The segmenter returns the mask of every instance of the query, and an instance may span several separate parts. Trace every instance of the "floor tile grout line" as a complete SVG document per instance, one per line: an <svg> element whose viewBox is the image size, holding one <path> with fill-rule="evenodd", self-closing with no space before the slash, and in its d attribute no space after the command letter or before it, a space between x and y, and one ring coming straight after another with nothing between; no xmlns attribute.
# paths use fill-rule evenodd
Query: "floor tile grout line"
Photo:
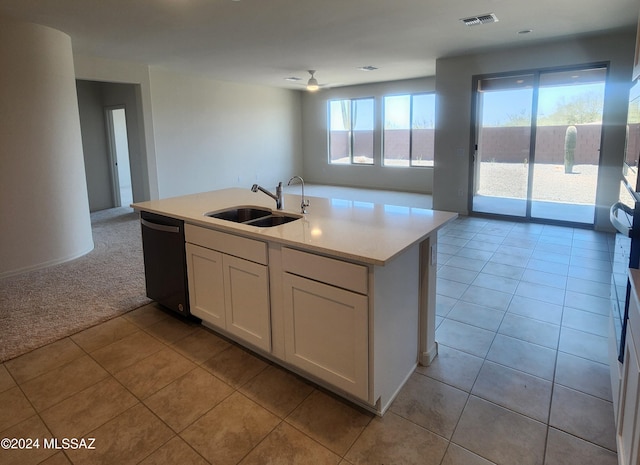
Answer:
<svg viewBox="0 0 640 465"><path fill-rule="evenodd" d="M558 365L558 355L560 352L560 341L561 333L559 333L555 352L553 374L552 378L548 409L546 425L545 443L544 448L543 460L543 464L546 464L547 460L547 456L549 433L551 427L552 419L551 417L553 409L554 394L556 385L556 380ZM565 307L563 304L561 312L561 323L563 320ZM562 324L560 330L560 332L562 328Z"/></svg>

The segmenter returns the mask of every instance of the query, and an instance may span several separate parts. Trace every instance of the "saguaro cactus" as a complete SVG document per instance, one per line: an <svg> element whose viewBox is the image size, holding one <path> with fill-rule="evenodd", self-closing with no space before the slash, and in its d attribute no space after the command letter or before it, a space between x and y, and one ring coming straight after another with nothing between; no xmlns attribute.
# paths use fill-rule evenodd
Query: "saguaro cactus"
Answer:
<svg viewBox="0 0 640 465"><path fill-rule="evenodd" d="M564 167L565 173L572 173L573 167L574 166L575 152L577 140L577 129L574 125L567 127L565 135L564 154Z"/></svg>

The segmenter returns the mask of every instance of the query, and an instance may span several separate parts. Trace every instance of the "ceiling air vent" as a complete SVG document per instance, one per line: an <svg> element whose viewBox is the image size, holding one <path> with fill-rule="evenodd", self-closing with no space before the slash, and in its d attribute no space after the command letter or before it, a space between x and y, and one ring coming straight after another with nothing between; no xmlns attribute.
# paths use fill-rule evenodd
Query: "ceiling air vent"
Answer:
<svg viewBox="0 0 640 465"><path fill-rule="evenodd" d="M460 19L464 24L468 26L475 26L477 25L498 22L498 19L495 14L491 13L490 14L486 14Z"/></svg>

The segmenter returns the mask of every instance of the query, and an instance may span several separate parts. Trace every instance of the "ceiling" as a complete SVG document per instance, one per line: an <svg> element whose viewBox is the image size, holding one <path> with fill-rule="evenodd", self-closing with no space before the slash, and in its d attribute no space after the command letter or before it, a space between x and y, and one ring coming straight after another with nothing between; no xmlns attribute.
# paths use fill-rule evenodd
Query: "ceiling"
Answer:
<svg viewBox="0 0 640 465"><path fill-rule="evenodd" d="M320 85L341 86L435 75L435 58L582 35L635 26L639 8L637 0L248 0L0 0L0 15L53 27L71 35L74 53L142 63L206 75L215 79L300 89L309 77L306 70L315 68ZM499 22L469 27L460 22L462 18L494 12ZM303 79L297 83L285 81L290 75ZM360 71L362 66L376 66L376 71ZM523 30L533 30L527 34L517 34Z"/></svg>

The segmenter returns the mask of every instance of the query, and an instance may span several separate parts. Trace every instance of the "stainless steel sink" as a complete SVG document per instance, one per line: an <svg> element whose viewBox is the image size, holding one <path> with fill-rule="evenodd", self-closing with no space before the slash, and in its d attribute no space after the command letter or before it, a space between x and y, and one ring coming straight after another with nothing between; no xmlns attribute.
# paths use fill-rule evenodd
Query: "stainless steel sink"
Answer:
<svg viewBox="0 0 640 465"><path fill-rule="evenodd" d="M219 211L208 213L204 215L211 217L228 221L260 227L272 227L288 223L301 218L303 216L299 215L278 212L276 213L269 209L260 207L242 206L244 207L236 207Z"/></svg>
<svg viewBox="0 0 640 465"><path fill-rule="evenodd" d="M207 213L206 216L231 221L238 223L244 223L271 215L272 214L271 210L257 207L241 207L237 208L233 208L211 213Z"/></svg>
<svg viewBox="0 0 640 465"><path fill-rule="evenodd" d="M296 220L301 218L299 216L276 214L272 214L272 215L254 220L244 224L249 224L253 226L262 227L271 227L280 225L288 223Z"/></svg>

